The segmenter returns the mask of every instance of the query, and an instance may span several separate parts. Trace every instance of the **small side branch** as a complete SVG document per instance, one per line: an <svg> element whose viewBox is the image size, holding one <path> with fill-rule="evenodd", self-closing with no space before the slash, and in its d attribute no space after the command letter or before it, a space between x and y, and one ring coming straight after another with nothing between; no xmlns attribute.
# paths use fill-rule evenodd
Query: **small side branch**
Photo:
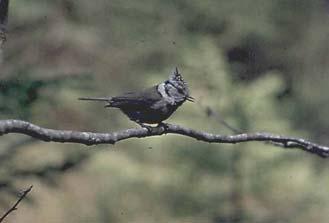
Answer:
<svg viewBox="0 0 329 223"><path fill-rule="evenodd" d="M5 213L4 214L0 219L0 223L3 222L4 219L12 212L16 210L17 210L17 208L19 204L27 195L32 189L33 186L31 185L30 187L23 191L22 192L19 196L19 198L11 208Z"/></svg>
<svg viewBox="0 0 329 223"><path fill-rule="evenodd" d="M245 133L230 135L224 135L209 133L171 124L161 125L157 127L143 128L136 128L110 133L103 133L83 132L64 130L57 130L44 128L28 122L20 120L0 120L0 135L11 133L18 133L27 135L40 140L48 142L77 143L88 145L107 144L114 144L117 142L131 138L142 138L167 134L175 134L187 136L198 140L210 143L222 143L233 144L252 141L259 141L275 143L285 148L297 148L317 155L325 158L329 156L329 147L317 144L304 139L279 135L263 132L249 133Z"/></svg>

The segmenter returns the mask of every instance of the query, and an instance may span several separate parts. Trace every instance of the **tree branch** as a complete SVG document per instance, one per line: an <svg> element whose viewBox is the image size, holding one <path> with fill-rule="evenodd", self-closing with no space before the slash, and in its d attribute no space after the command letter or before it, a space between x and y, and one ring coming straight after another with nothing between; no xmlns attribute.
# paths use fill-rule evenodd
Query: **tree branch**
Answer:
<svg viewBox="0 0 329 223"><path fill-rule="evenodd" d="M17 210L18 205L26 196L32 189L33 186L31 184L31 186L22 192L19 196L19 198L11 208L6 212L4 214L0 219L0 222L4 222L2 221L12 212L16 210Z"/></svg>
<svg viewBox="0 0 329 223"><path fill-rule="evenodd" d="M129 129L117 132L107 133L80 132L76 131L47 129L22 120L0 120L0 135L11 133L19 133L27 135L46 142L77 143L88 145L107 144L114 144L120 141L131 138L141 138L161 135L170 133L173 134L177 134L187 136L202 141L212 143L223 143L232 144L253 141L273 142L281 145L285 148L298 148L325 158L329 156L329 147L313 143L304 139L273 134L264 132L246 133L231 135L226 135L214 134L195 130L171 124L161 125L157 127L150 127L149 129L143 128L137 128Z"/></svg>

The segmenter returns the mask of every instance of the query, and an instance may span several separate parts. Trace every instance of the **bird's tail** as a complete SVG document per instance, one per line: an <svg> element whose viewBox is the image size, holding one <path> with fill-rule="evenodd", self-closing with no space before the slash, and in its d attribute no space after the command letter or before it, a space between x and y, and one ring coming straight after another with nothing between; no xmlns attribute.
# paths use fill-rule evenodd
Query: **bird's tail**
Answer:
<svg viewBox="0 0 329 223"><path fill-rule="evenodd" d="M78 98L78 100L82 100L95 101L103 101L108 102L112 99L110 97L104 98L106 97L80 97L82 98Z"/></svg>
<svg viewBox="0 0 329 223"><path fill-rule="evenodd" d="M96 101L98 101L107 102L105 106L103 107L112 107L112 103L111 99L113 98L109 97L105 98L106 97L80 97L82 98L78 98L78 100Z"/></svg>

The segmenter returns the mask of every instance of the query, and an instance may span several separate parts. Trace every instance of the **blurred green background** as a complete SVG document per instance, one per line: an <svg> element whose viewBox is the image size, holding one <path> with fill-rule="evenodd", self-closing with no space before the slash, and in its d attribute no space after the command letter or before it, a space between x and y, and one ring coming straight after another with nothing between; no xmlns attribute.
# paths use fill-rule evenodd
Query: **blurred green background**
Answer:
<svg viewBox="0 0 329 223"><path fill-rule="evenodd" d="M103 132L110 132L137 126L116 110L104 110L102 104L88 103L76 100L81 96L106 96L146 87L158 83L167 78L173 67L178 66L198 103L186 103L167 122L216 133L232 134L219 120L223 119L234 127L248 132L261 131L304 137L323 144L329 144L329 97L328 93L329 75L329 2L325 0L259 0L205 1L188 0L165 1L157 0L126 1L84 0L27 0L10 2L8 37L0 77L0 115L2 119L23 119L48 128ZM89 147L77 145L39 142L20 135L5 135L0 140L0 211L4 212L15 200L17 191L33 184L34 188L18 211L8 217L7 222L47 222L51 223L70 222L187 222L192 223L271 222L328 222L329 200L328 186L329 182L328 161L298 150L287 150L260 143L245 143L234 145L208 144L181 136L171 135L142 139L131 139L117 144Z"/></svg>

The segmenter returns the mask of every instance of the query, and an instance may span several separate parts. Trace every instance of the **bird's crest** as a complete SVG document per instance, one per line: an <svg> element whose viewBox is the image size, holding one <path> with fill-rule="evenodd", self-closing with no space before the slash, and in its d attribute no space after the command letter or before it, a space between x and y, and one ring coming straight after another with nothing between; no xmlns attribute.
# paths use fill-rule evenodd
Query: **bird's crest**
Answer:
<svg viewBox="0 0 329 223"><path fill-rule="evenodd" d="M169 77L170 80L175 81L180 81L180 82L184 81L180 73L179 72L178 68L176 66L175 69L174 69Z"/></svg>

